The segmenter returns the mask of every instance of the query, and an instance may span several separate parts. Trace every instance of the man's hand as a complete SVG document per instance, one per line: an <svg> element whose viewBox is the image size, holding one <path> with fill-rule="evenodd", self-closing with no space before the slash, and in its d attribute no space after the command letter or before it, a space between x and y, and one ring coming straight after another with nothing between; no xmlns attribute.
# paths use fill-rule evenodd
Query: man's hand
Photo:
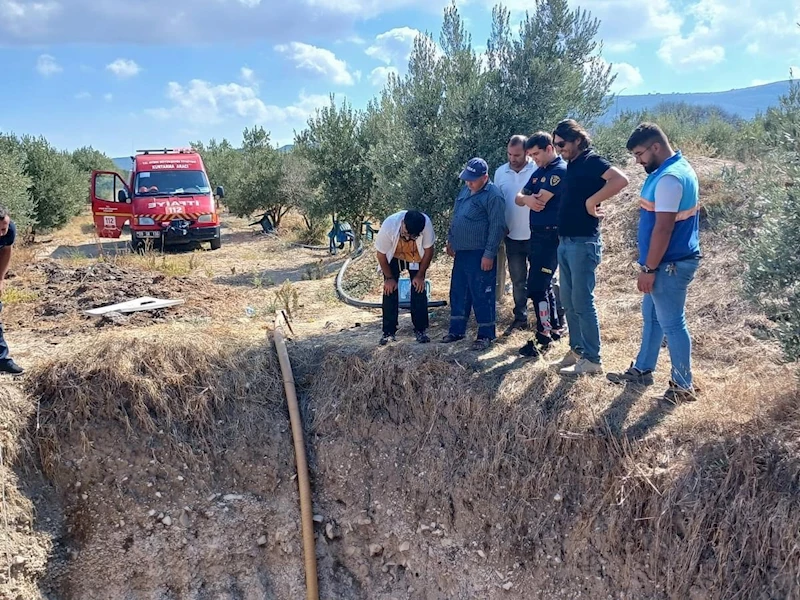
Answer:
<svg viewBox="0 0 800 600"><path fill-rule="evenodd" d="M424 293L425 289L425 277L421 274L417 274L412 281L412 285L415 290L420 293Z"/></svg>
<svg viewBox="0 0 800 600"><path fill-rule="evenodd" d="M601 218L605 216L605 212L601 205L601 203L589 198L585 204L587 212L592 216L597 218Z"/></svg>
<svg viewBox="0 0 800 600"><path fill-rule="evenodd" d="M655 273L640 273L638 277L637 284L638 289L641 293L648 294L652 293L654 283L655 279Z"/></svg>
<svg viewBox="0 0 800 600"><path fill-rule="evenodd" d="M484 271L490 271L492 268L494 263L494 259L490 258L483 257L481 261L481 269Z"/></svg>
<svg viewBox="0 0 800 600"><path fill-rule="evenodd" d="M534 198L533 203L530 208L536 212L541 212L546 206L546 201L543 200L539 194L534 194L533 197Z"/></svg>
<svg viewBox="0 0 800 600"><path fill-rule="evenodd" d="M452 248L449 242L447 242L446 247L446 252L449 256L454 257L455 257L455 253Z"/></svg>
<svg viewBox="0 0 800 600"><path fill-rule="evenodd" d="M390 295L396 291L398 286L397 281L392 278L388 278L390 279L385 279L384 284L384 295Z"/></svg>

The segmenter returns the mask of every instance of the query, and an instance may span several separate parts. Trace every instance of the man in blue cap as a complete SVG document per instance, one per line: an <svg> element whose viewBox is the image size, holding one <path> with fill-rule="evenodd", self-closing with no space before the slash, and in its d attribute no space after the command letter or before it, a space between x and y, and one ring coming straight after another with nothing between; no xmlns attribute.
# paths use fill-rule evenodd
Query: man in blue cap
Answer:
<svg viewBox="0 0 800 600"><path fill-rule="evenodd" d="M497 267L496 258L499 246L506 233L505 212L505 200L499 188L489 179L487 162L480 157L469 160L459 176L466 183L456 199L451 223L448 231L446 252L455 259L451 277L450 299L451 315L449 331L441 341L447 344L465 338L467 322L473 309L478 327L477 337L472 347L473 350L486 350L496 336L495 326L496 314L495 295Z"/></svg>

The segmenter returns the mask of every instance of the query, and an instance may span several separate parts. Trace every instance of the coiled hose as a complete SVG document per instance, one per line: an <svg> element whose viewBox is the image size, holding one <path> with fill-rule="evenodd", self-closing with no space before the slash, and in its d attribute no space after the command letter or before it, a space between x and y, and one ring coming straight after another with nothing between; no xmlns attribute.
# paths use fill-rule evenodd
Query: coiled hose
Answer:
<svg viewBox="0 0 800 600"><path fill-rule="evenodd" d="M357 299L349 295L343 288L342 284L347 267L354 261L362 257L364 249L360 239L356 241L356 247L342 265L335 279L335 286L337 295L342 302L355 307L364 308L382 308L381 302L371 302ZM447 306L447 302L443 300L428 301L428 307L430 308ZM405 309L410 309L410 302L400 302L399 307Z"/></svg>

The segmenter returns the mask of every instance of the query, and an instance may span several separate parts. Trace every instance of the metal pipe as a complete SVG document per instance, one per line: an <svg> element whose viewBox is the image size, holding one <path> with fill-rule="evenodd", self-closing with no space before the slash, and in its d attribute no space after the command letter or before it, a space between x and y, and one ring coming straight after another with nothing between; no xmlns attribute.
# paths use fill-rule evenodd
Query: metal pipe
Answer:
<svg viewBox="0 0 800 600"><path fill-rule="evenodd" d="M382 308L382 304L378 302L373 302L365 301L354 298L345 292L342 285L344 274L351 261L355 261L363 255L363 245L359 239L356 243L356 248L345 261L342 265L336 277L335 284L337 295L341 301L349 305L361 308ZM447 306L447 302L442 300L436 301L428 301L428 307L430 308ZM399 308L410 309L410 302L399 302Z"/></svg>
<svg viewBox="0 0 800 600"><path fill-rule="evenodd" d="M285 316L281 310L276 316L273 337L281 369L290 417L296 462L297 476L300 500L302 532L303 542L307 600L319 600L318 580L311 492L303 434L303 426L298 404L294 379L280 320L282 315L288 326Z"/></svg>

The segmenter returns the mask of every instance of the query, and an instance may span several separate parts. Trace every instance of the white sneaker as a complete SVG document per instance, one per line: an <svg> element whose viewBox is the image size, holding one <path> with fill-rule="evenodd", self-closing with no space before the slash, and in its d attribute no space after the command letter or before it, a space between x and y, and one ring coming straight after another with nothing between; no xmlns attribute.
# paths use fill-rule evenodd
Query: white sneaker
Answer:
<svg viewBox="0 0 800 600"><path fill-rule="evenodd" d="M575 365L581 358L579 354L570 349L567 354L563 357L561 361L552 364L551 366L557 369L561 369Z"/></svg>
<svg viewBox="0 0 800 600"><path fill-rule="evenodd" d="M594 363L584 358L580 358L574 365L568 366L560 369L559 372L562 375L569 375L573 376L584 375L595 375L603 373L603 369L601 364Z"/></svg>

